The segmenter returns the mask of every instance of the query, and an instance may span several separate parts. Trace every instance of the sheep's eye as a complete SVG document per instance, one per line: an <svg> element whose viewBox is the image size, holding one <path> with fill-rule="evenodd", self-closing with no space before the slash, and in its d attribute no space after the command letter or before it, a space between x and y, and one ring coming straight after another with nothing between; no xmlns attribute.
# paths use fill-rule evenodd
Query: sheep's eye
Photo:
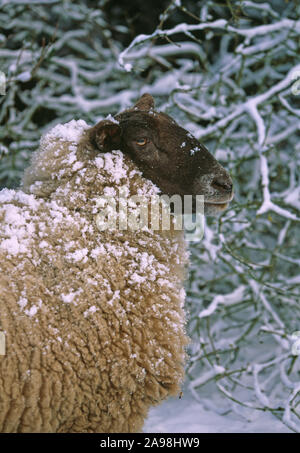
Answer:
<svg viewBox="0 0 300 453"><path fill-rule="evenodd" d="M136 144L140 146L144 146L147 142L147 139L145 138L140 138L142 139L137 139L136 142Z"/></svg>

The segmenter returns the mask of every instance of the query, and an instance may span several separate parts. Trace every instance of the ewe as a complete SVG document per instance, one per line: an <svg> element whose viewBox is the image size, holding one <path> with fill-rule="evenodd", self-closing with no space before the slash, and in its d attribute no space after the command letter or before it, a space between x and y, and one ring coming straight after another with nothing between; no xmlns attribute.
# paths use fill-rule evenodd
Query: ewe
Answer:
<svg viewBox="0 0 300 453"><path fill-rule="evenodd" d="M225 170L193 136L178 125L166 114L155 112L152 96L145 94L134 107L91 128L83 121L72 121L64 125L57 125L41 139L40 148L33 156L31 165L25 172L21 189L0 191L0 331L4 332L6 340L6 354L0 356L0 432L135 432L141 430L149 407L179 392L184 372L185 347L187 340L184 328L184 293L183 284L187 253L182 231L141 229L137 231L116 228L100 231L95 221L100 211L99 196L117 197L119 187L128 195L141 195L148 197L154 194L205 195L205 211L209 214L221 211L232 198L231 179Z"/></svg>

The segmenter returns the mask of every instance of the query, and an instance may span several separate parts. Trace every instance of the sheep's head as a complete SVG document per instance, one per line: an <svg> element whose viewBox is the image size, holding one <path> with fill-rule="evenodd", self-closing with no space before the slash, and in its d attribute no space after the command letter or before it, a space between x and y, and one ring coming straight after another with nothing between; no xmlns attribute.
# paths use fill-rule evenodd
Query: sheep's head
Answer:
<svg viewBox="0 0 300 453"><path fill-rule="evenodd" d="M233 198L232 181L228 173L198 140L187 131L181 127L170 117L164 113L154 111L154 101L151 95L144 94L134 107L116 115L114 119L101 121L91 129L91 138L95 146L102 152L108 152L115 149L119 149L130 157L137 165L145 177L151 180L155 185L159 187L162 193L171 196L177 194L181 196L186 195L203 195L205 203L205 214L213 215L225 209L227 205Z"/></svg>

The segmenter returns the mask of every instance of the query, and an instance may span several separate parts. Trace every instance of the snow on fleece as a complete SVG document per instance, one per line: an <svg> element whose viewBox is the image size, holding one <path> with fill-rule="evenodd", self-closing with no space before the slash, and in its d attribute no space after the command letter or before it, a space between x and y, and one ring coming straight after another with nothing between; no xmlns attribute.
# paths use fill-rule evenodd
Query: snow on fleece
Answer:
<svg viewBox="0 0 300 453"><path fill-rule="evenodd" d="M120 151L103 154L96 153L85 140L85 131L89 128L84 121L72 121L64 125L57 125L41 139L40 148L33 156L31 165L25 172L22 189L0 191L0 262L1 312L0 327L7 335L7 374L6 387L10 378L20 407L9 413L9 401L5 411L11 415L0 422L9 431L55 431L72 429L55 415L63 400L83 400L95 391L95 381L101 390L101 404L97 393L89 402L99 416L92 420L83 412L79 427L71 430L135 431L141 429L148 406L171 394L175 395L183 378L184 348L187 342L184 329L185 319L183 309L185 294L182 284L188 257L182 232L144 230L140 231L98 231L94 216L99 212L98 197L106 193L114 194L119 186L125 189L122 193L152 195L159 191L150 181L144 179L135 165ZM59 397L56 403L33 404L25 410L28 417L20 426L16 413L23 414L26 401L23 396L24 383L31 379L32 402L38 397L41 383L51 386L58 381L63 383L64 397ZM51 363L57 373L37 371L40 365L32 363L32 348L46 360L38 363ZM141 407L138 416L135 407L130 417L126 397ZM111 413L101 412L101 406L108 399ZM116 387L118 395L125 400L121 409L115 400ZM85 384L89 389L86 394L77 376L85 376ZM70 404L63 409L70 414L69 421L75 407ZM130 393L120 393L122 386L131 388ZM141 406L141 388L146 395ZM19 377L17 381L13 373L17 368ZM160 387L159 382L168 382L167 386ZM38 410L45 411L41 418ZM116 410L117 417L110 416Z"/></svg>
<svg viewBox="0 0 300 453"><path fill-rule="evenodd" d="M45 181L38 180L29 186L29 190L32 194L27 194L20 190L3 189L0 193L0 214L3 220L0 227L0 248L10 256L20 255L33 260L36 267L41 263L41 259L34 249L39 250L51 261L55 260L55 254L60 249L64 254L66 262L87 264L89 257L96 261L98 256L132 257L132 262L125 274L126 280L133 286L137 286L148 281L156 281L159 285L172 287L172 283L162 277L168 272L168 266L158 262L154 255L148 251L139 251L139 244L144 250L148 242L142 234L137 246L132 247L127 240L121 243L117 241L102 243L101 235L96 226L83 212L74 212L74 199L77 207L82 207L86 212L90 207L90 214L96 215L99 211L97 199L101 192L88 201L85 185L93 180L86 175L85 162L78 160L77 149L83 134L90 126L83 120L73 120L65 124L58 124L41 138L40 149L32 159L35 168L44 172L52 179L56 178L60 179L73 173L73 180L76 185L67 182L58 187L50 199L39 198L33 195L40 190ZM122 195L131 196L130 183L133 178L142 174L135 168L131 168L125 161L123 155L119 150L96 156L91 163L97 169L103 171L96 176L99 180L99 190L104 180L114 184L103 187L103 195L117 195L118 184L122 187ZM62 236L58 245L54 246L52 241L47 241L48 229L51 228L53 235L56 231L62 234L62 227L67 231L75 226L80 230L82 237L86 242L86 247L79 248L81 241L71 240ZM48 151L58 139L58 145L56 150L53 154L56 160L63 156L58 174L51 174L51 163L48 159ZM144 180L142 186L135 189L138 195L150 196L159 193L158 189L151 182ZM61 300L65 303L76 303L77 292L72 290L66 294L61 292ZM71 210L67 203L61 204L62 194L65 201L72 199ZM178 244L175 240L172 246L174 253L178 251ZM37 310L26 310L29 316L35 315ZM96 311L90 308L85 312L85 316ZM69 151L66 156L64 145L67 141ZM121 235L126 236L126 232L116 233L116 239ZM148 236L156 236L152 231L147 229ZM91 284L96 284L92 277L88 279ZM20 303L21 311L25 305ZM179 264L179 258L175 261Z"/></svg>

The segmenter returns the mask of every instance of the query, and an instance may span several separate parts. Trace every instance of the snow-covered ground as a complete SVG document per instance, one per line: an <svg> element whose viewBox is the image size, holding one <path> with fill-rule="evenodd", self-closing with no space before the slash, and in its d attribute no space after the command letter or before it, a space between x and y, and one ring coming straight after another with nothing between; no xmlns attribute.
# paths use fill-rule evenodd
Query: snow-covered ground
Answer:
<svg viewBox="0 0 300 453"><path fill-rule="evenodd" d="M189 391L185 391L181 399L175 398L171 398L159 406L152 408L144 427L144 433L292 433L287 427L269 413L255 410L247 420L240 417L232 413L221 415L207 409L200 403L195 400Z"/></svg>

